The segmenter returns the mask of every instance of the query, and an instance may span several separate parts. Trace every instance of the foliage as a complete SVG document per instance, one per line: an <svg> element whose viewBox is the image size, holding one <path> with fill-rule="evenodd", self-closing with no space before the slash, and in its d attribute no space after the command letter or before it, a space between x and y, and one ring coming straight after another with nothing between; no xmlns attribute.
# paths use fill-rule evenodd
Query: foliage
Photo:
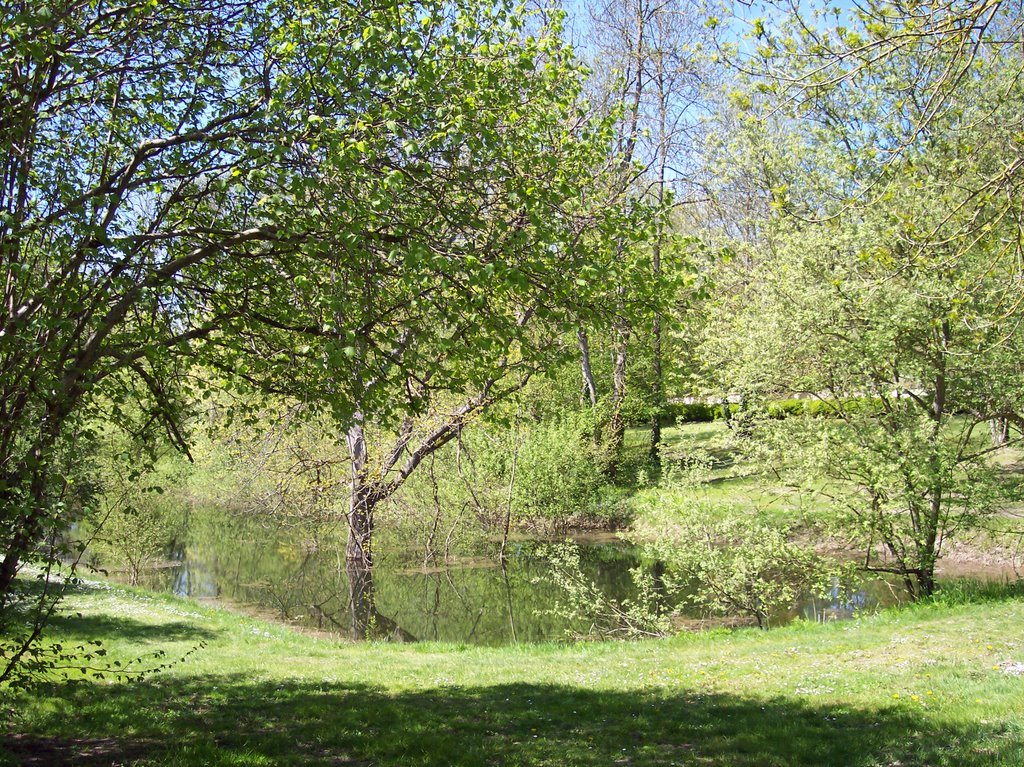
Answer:
<svg viewBox="0 0 1024 767"><path fill-rule="evenodd" d="M663 418L670 423L674 422L685 423L710 422L715 420L719 417L718 413L720 406L697 402L692 403L670 402L663 409Z"/></svg>
<svg viewBox="0 0 1024 767"><path fill-rule="evenodd" d="M532 427L524 436L519 458L519 464L514 501L517 517L525 519L538 518L565 529L572 519L584 519L589 516L599 516L603 487L608 483L599 468L585 430L570 420L565 423L542 424Z"/></svg>
<svg viewBox="0 0 1024 767"><path fill-rule="evenodd" d="M985 448L975 437L977 427L990 419L1017 420L1020 401L1016 297L1019 231L1011 169L1018 153L1008 135L1020 121L1012 106L1021 103L1019 61L968 57L908 9L884 3L849 12L849 26L785 25L781 36L761 25L762 55L775 80L746 83L735 131L718 139L719 158L730 160L723 189L743 183L766 205L750 218L758 235L736 244L742 264L712 306L704 352L709 374L754 402L770 401L789 391L844 405L828 418L790 418L783 424L760 423L749 434L768 449L758 457L798 485L812 487L833 501L836 520L864 546L869 568L899 573L915 597L933 592L935 563L947 539L965 532L998 507ZM985 28L965 32L985 39L978 45L1000 47ZM808 86L793 104L784 97L796 82ZM916 86L924 83L935 98L920 100ZM994 4L993 19L1006 11ZM921 35L908 30L920 21Z"/></svg>
<svg viewBox="0 0 1024 767"><path fill-rule="evenodd" d="M570 528L622 524L619 496L600 473L587 436L587 413L533 421L507 415L518 406L508 403L491 411L486 420L464 426L454 442L429 455L397 492L381 504L380 512L387 538L423 545L438 552L500 530L508 513L512 529L566 530ZM198 442L203 455L174 495L178 499L224 507L225 503L250 516L274 518L274 524L331 525L342 520L341 510L349 493L351 464L329 418L315 418L266 407L261 410L261 421L275 425L261 431L223 424ZM397 435L387 428L366 428L364 437L373 452L381 452ZM218 494L225 477L232 494L228 500ZM220 474L214 488L206 488L211 470ZM533 399L544 409L544 398Z"/></svg>
<svg viewBox="0 0 1024 767"><path fill-rule="evenodd" d="M630 570L636 592L633 596L621 599L612 598L606 595L593 580L584 573L581 565L579 545L568 542L543 546L536 554L549 562L549 572L547 576L559 590L560 595L543 611L567 621L575 628L566 631L576 639L636 638L668 635L671 631L670 615L663 609L663 598L649 572L642 565Z"/></svg>
<svg viewBox="0 0 1024 767"><path fill-rule="evenodd" d="M553 531L622 524L620 496L601 473L589 437L588 414L538 422L480 423L464 430L456 444L436 453L418 474L395 497L396 512L391 524L405 524L418 517L420 530L442 515L454 525L453 516L463 516L462 527L455 535L469 536L477 525L493 532L501 529L508 514L511 528ZM460 509L469 514L455 513Z"/></svg>
<svg viewBox="0 0 1024 767"><path fill-rule="evenodd" d="M1005 375L1014 368L1014 339L1001 340L1005 329L993 314L1004 286L993 274L979 244L977 257L959 257L956 268L945 268L946 253L905 253L897 242L887 244L881 226L870 234L881 239L858 239L870 233L856 226L843 250L836 250L838 226L830 223L813 236L804 229L792 240L781 236L775 255L757 271L762 280L745 295L754 311L734 318L772 331L730 332L727 356L735 380L746 380L751 389L789 388L816 393L825 401L844 403L830 418L792 418L773 427L763 422L757 431L768 451L759 458L785 473L795 485L814 485L815 477L833 480L827 491L834 503L836 516L869 552L869 566L902 574L912 594L928 594L934 587L934 564L947 537L968 529L997 506L984 446L973 437L977 425L1003 412L1018 399L1016 382ZM804 287L799 293L781 284L796 275ZM885 560L873 561L875 545L885 548ZM863 251L865 241L874 243L871 253Z"/></svg>
<svg viewBox="0 0 1024 767"><path fill-rule="evenodd" d="M777 94L787 102L799 104L800 114L826 125L843 125L846 158L857 181L845 204L870 206L885 199L885 179L891 167L901 165L924 145L956 145L960 161L989 166L989 174L965 177L950 191L954 197L951 212L963 207L976 212L996 201L995 208L978 218L952 241L935 229L928 234L934 241L970 247L972 234L998 222L1021 228L1017 207L1021 193L1019 166L995 159L1015 156L1012 144L1022 125L1019 108L1021 61L1015 42L1021 34L1020 8L1004 1L918 6L897 0L872 0L852 9L829 1L811 7L780 3L787 12L773 19L757 18L751 26L752 46L730 46L729 56L745 71L760 75L760 91ZM736 94L750 105L750 94Z"/></svg>
<svg viewBox="0 0 1024 767"><path fill-rule="evenodd" d="M266 161L267 124L262 120L268 4L188 2L182 5L151 4L107 8L84 2L65 6L6 4L2 8L0 131L0 271L5 285L0 324L2 426L0 430L0 634L9 635L25 619L14 579L26 559L38 557L47 573L62 554L51 542L62 540L67 527L90 510L77 481L103 421L149 438L163 431L178 445L185 441L177 426L180 390L189 373L178 360L240 307L213 306L206 299L228 273L265 256L272 233L255 225L243 210L248 202L240 176ZM36 602L35 618L45 621L53 605ZM204 280L200 264L208 264L220 277ZM6 662L0 679L14 669Z"/></svg>
<svg viewBox="0 0 1024 767"><path fill-rule="evenodd" d="M625 198L610 153L614 115L596 119L583 97L584 74L554 19L527 34L519 8L475 2L439 6L426 16L414 7L399 6L360 16L357 25L327 12L291 31L300 42L286 51L283 68L289 91L280 104L282 121L302 117L296 128L309 150L288 154L296 162L286 175L287 204L267 210L278 228L319 234L318 246L303 248L305 258L276 263L257 281L285 286L278 292L243 290L251 312L231 327L242 343L224 343L214 364L241 376L258 391L283 394L300 402L303 414L329 414L345 439L350 461L348 560L371 565L376 509L399 490L431 454L460 437L464 427L495 405L516 395L535 375L564 360L573 347L568 340L578 327L607 327L618 314L646 314L662 302L666 280L653 274L644 241L658 211L643 200ZM352 59L346 67L338 61L338 40ZM340 70L364 85L355 94ZM616 290L629 286L629 300L621 302ZM391 439L375 443L367 437L386 435ZM362 48L374 41L373 56Z"/></svg>
<svg viewBox="0 0 1024 767"><path fill-rule="evenodd" d="M130 585L139 585L140 575L148 568L162 564L175 540L180 540L185 530L187 511L179 498L166 493L165 481L174 477L165 476L157 480L160 484L151 484L152 478L141 479L120 487L106 486L94 519L87 525L86 530L96 527L90 543L88 562L91 568L107 571L117 567L126 571Z"/></svg>
<svg viewBox="0 0 1024 767"><path fill-rule="evenodd" d="M964 605L1000 602L1013 599L1018 601L1024 598L1024 580L1008 581L982 580L971 578L956 578L944 580L934 594L926 600L925 604L951 608Z"/></svg>
<svg viewBox="0 0 1024 767"><path fill-rule="evenodd" d="M230 382L247 381L258 392L296 397L308 411L329 411L345 430L373 419L383 428L429 411L426 452L451 438L465 420L520 387L558 352L560 336L582 322L605 323L614 285L636 283L637 306L649 304L641 241L652 217L648 205L623 203L603 177L611 134L610 121L592 120L581 97L583 73L555 22L528 34L516 7L508 3L297 3L188 1L112 8L77 2L58 12L46 5L6 5L2 13L0 132L0 271L5 289L0 324L0 488L0 632L13 612L14 578L40 542L58 537L74 518L62 496L98 422L168 439L188 450L181 409L189 393L204 396ZM624 245L613 255L601 234L614 229ZM440 410L450 419L433 442ZM411 436L386 455L402 456Z"/></svg>
<svg viewBox="0 0 1024 767"><path fill-rule="evenodd" d="M790 541L787 530L753 519L740 516L715 517L710 509L698 505L686 514L661 530L657 539L643 544L644 555L666 562L665 580L668 590L686 590L685 599L714 613L728 615L746 615L754 618L760 628L767 629L775 617L789 609L803 592L824 595L831 591L838 571L836 566L809 550Z"/></svg>
<svg viewBox="0 0 1024 767"><path fill-rule="evenodd" d="M865 411L876 411L882 408L882 401L855 397L839 401L815 397L806 399L770 399L763 404L764 414L773 419L780 419L795 415L807 414L812 416L839 417L842 412L851 413ZM663 407L663 419L668 423L705 423L724 418L724 405L701 402L672 402ZM737 415L742 411L738 403L729 403L730 417ZM641 420L634 425L645 422Z"/></svg>
<svg viewBox="0 0 1024 767"><path fill-rule="evenodd" d="M282 283L289 299L253 291L246 295L266 322L236 328L257 340L266 353L246 362L245 373L264 387L281 389L331 410L344 428L357 412L381 425L444 403L445 394L470 395L507 374L514 377L550 361L552 333L597 320L606 306L611 276L626 270L597 235L614 225L634 240L642 235L645 210L617 205L600 177L610 135L608 126L589 118L580 97L582 72L554 26L527 37L513 6L467 3L420 12L409 5L359 15L358 23L317 13L280 30L284 75L279 117L296 123L296 167L287 174L288 206L274 206L276 177L264 180L276 226L324 234L313 258L279 264L262 279ZM231 369L241 349L229 349L221 364ZM640 284L643 268L627 277Z"/></svg>

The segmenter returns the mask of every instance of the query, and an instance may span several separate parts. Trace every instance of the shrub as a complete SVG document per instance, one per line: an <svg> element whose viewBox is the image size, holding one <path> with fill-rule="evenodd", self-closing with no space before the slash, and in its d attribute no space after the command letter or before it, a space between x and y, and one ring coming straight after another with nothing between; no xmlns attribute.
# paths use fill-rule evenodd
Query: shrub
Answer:
<svg viewBox="0 0 1024 767"><path fill-rule="evenodd" d="M668 590L680 595L689 603L720 615L746 615L754 618L761 629L768 629L773 617L790 608L801 593L828 594L839 571L839 566L789 540L787 530L749 517L726 514L704 502L696 502L695 506L671 520L665 518L658 525L656 539L640 542L645 557L665 562L664 581Z"/></svg>
<svg viewBox="0 0 1024 767"><path fill-rule="evenodd" d="M167 555L167 551L175 539L181 536L185 527L186 513L184 505L152 488L145 488L132 492L131 496L104 500L101 506L101 525L90 547L91 551L98 556L103 566L111 566L124 570L131 586L138 586L142 572L159 564Z"/></svg>
<svg viewBox="0 0 1024 767"><path fill-rule="evenodd" d="M641 565L629 571L636 591L631 597L619 599L609 597L583 569L579 545L569 541L546 545L537 549L536 555L547 561L549 568L547 578L558 588L559 596L537 614L553 615L578 628L568 630L569 635L577 639L627 639L667 635L671 630L670 618L659 606L660 596L649 572Z"/></svg>
<svg viewBox="0 0 1024 767"><path fill-rule="evenodd" d="M802 415L808 411L806 406L812 401L797 399L787 399L768 402L766 409L768 416L772 418L784 418L793 415Z"/></svg>
<svg viewBox="0 0 1024 767"><path fill-rule="evenodd" d="M814 417L824 417L837 416L841 411L848 414L877 412L881 408L880 400L864 397L840 401L819 398L771 400L764 404L762 412L772 419L781 419L791 416L808 415ZM673 402L663 406L661 420L663 424L678 422L683 423L710 422L724 418L724 405L697 402L691 403ZM736 403L728 404L730 417L735 417L741 413L741 407ZM649 421L638 422L632 425L640 425Z"/></svg>
<svg viewBox="0 0 1024 767"><path fill-rule="evenodd" d="M173 542L183 534L187 523L187 505L179 492L165 493L165 489L179 489L184 485L189 467L176 457L168 457L127 477L120 474L108 462L101 472L101 492L97 498L97 512L82 529L93 564L124 570L131 586L137 586L142 572L164 560Z"/></svg>
<svg viewBox="0 0 1024 767"><path fill-rule="evenodd" d="M662 408L661 420L664 425L678 422L689 423L711 422L721 417L721 406L702 403L688 403L676 402L667 404Z"/></svg>
<svg viewBox="0 0 1024 767"><path fill-rule="evenodd" d="M515 516L519 518L538 518L563 527L571 518L585 516L604 505L600 502L608 496L602 491L607 482L594 459L592 448L576 425L568 423L538 425L527 433L519 450L514 497Z"/></svg>

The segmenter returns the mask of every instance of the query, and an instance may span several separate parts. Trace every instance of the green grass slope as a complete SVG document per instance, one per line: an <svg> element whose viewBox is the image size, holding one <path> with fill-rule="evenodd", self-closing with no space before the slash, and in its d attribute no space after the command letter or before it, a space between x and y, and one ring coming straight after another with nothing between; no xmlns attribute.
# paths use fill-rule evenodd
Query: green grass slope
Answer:
<svg viewBox="0 0 1024 767"><path fill-rule="evenodd" d="M956 766L1024 764L1024 677L1012 673L1024 659L1024 600L1005 597L962 606L920 606L844 623L792 626L765 633L752 630L686 636L660 641L484 648L435 645L352 644L298 634L286 628L182 600L96 585L77 592L54 625L54 639L103 639L112 663L162 648L179 657L202 640L207 646L167 671L128 685L88 675L76 684L53 684L26 694L0 690L0 698L16 712L0 736L0 764L13 765L465 765L719 765Z"/></svg>

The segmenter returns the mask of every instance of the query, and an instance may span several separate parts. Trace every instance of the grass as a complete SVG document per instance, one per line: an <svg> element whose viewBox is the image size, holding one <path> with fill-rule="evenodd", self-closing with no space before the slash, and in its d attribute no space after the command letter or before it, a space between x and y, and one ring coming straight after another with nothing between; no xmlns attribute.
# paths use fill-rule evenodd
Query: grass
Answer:
<svg viewBox="0 0 1024 767"><path fill-rule="evenodd" d="M87 672L77 684L52 683L27 691L0 690L0 710L14 713L0 728L0 767L7 765L316 765L391 766L664 765L895 767L1018 767L1024 763L1024 677L1010 673L1024 667L1024 601L1020 588L965 582L948 586L930 603L827 626L799 623L765 633L754 630L722 631L646 642L526 645L492 648L437 644L359 645L295 633L291 629L173 597L96 584L73 593L52 625L52 639L68 644L101 638L113 663L162 649L175 658L204 643L184 661L141 682L119 683ZM720 422L665 430L670 452L705 449L716 459L701 495L735 511L755 510L782 523L805 519L807 507L737 460L723 442ZM640 515L686 501L693 490L666 484L639 488L633 502ZM646 431L633 429L627 436L627 469L640 475L646 453Z"/></svg>
<svg viewBox="0 0 1024 767"><path fill-rule="evenodd" d="M819 537L824 536L833 513L827 496L786 486L763 467L744 460L736 445L730 442L727 425L721 420L708 423L688 423L663 429L663 472L654 482L631 489L630 508L639 527L657 528L661 515L674 509L685 509L697 502L705 502L709 511L723 515L756 514L765 521ZM1012 550L1020 550L1022 543L1022 520L1024 516L1024 452L1018 446L1011 446L992 454L991 461L999 470L997 477L1007 500L1003 512L988 518L979 533L970 537L970 547L977 551L995 550L1012 556ZM651 471L647 456L650 433L646 427L627 430L624 453L630 479L641 475L644 470ZM672 480L663 473L665 468L695 455L707 456L712 461L702 481L689 487ZM987 432L976 430L974 440L979 451L987 447ZM823 479L814 487L825 490L831 483Z"/></svg>
<svg viewBox="0 0 1024 767"><path fill-rule="evenodd" d="M180 656L202 640L207 646L170 670L126 685L89 677L76 684L55 684L0 699L13 703L17 714L0 738L0 764L9 765L417 765L705 765L768 766L1019 765L1024 763L1024 678L1005 673L1009 662L1024 662L1024 600L992 587L983 594L955 593L943 604L922 605L846 623L796 625L764 633L751 630L684 636L662 641L473 648L448 645L357 645L297 634L286 628L167 596L100 586L84 588L69 599L53 630L61 640L104 639L111 662L161 648Z"/></svg>
<svg viewBox="0 0 1024 767"><path fill-rule="evenodd" d="M697 502L707 503L709 509L721 514L756 514L768 522L793 528L817 527L819 521L828 515L828 504L824 499L783 486L760 467L743 461L734 445L729 444L727 428L722 420L708 423L692 423L663 429L663 472L658 481L636 487L629 501L639 527L658 527L660 515L667 509L684 509ZM664 471L696 455L705 456L711 460L700 483L692 486L673 481ZM639 474L646 460L649 431L645 428L627 430L624 454L627 465L634 466L631 476Z"/></svg>

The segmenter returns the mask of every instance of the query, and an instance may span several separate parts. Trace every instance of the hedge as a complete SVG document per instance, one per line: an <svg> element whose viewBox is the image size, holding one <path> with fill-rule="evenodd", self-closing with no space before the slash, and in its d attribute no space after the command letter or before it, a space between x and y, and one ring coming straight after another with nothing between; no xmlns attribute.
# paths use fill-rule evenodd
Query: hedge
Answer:
<svg viewBox="0 0 1024 767"><path fill-rule="evenodd" d="M836 415L840 408L847 413L873 412L880 409L880 401L867 397L845 400L840 403L834 400L810 399L791 399L771 401L766 406L767 415L771 418L779 419L794 415L809 415L813 417L827 417ZM687 403L676 402L667 404L662 410L661 420L662 424L711 422L723 418L723 404ZM729 406L731 415L737 415L740 409L738 404L732 402Z"/></svg>

